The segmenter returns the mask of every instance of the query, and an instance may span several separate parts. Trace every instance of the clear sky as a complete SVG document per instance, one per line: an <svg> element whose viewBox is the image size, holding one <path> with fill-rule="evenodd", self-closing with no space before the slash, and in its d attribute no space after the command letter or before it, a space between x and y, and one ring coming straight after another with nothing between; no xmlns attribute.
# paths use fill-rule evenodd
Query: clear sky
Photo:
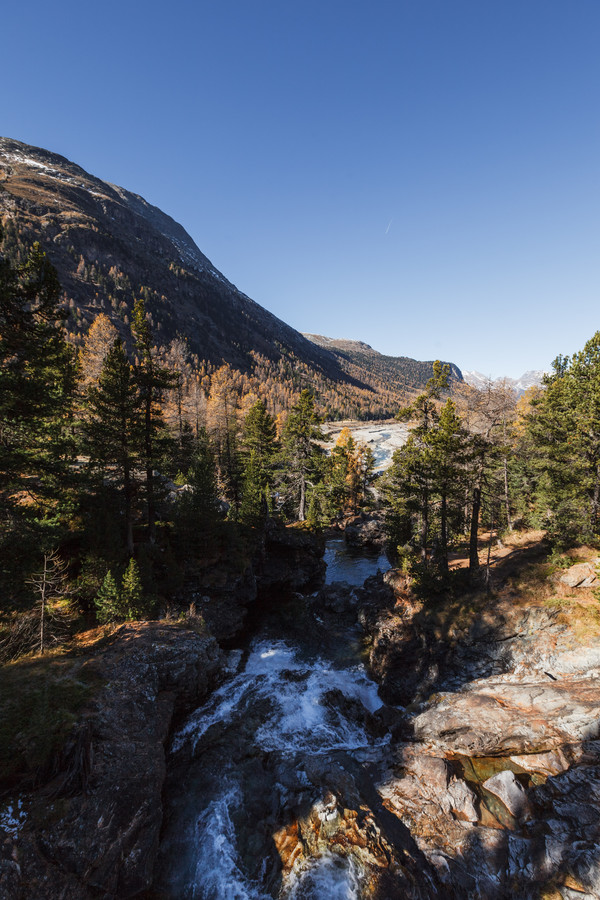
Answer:
<svg viewBox="0 0 600 900"><path fill-rule="evenodd" d="M105 0L98 2L4 0L0 22L2 75L0 134L61 153L94 174L139 193L178 220L217 267L244 292L299 330L363 340L382 352L425 359L442 358L489 375L520 375L525 369L548 368L555 355L576 352L600 326L600 0L208 0Z"/></svg>

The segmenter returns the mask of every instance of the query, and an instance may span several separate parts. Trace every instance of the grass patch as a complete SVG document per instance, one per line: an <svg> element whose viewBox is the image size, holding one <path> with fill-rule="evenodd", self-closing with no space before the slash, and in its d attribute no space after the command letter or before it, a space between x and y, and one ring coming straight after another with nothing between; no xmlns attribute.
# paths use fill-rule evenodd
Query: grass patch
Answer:
<svg viewBox="0 0 600 900"><path fill-rule="evenodd" d="M94 688L94 676L84 670L80 660L56 655L23 659L0 667L0 787L6 789L24 780L36 783L50 776L59 752L78 719Z"/></svg>

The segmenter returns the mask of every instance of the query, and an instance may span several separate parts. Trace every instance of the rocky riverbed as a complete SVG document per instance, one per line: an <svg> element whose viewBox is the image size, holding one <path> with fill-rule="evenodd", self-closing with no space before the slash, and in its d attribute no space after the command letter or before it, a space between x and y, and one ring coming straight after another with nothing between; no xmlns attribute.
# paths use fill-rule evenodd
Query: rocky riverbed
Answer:
<svg viewBox="0 0 600 900"><path fill-rule="evenodd" d="M312 593L297 590L322 575L319 549L308 537L291 533L274 535L272 561L263 555L252 572L258 597L239 601L251 614L227 620L227 654L211 638L175 624L125 625L79 666L92 666L95 689L52 774L37 789L10 796L0 808L0 898L196 898L200 900L320 900L432 898L475 900L583 900L600 897L600 646L597 631L569 621L559 605L536 604L509 590L490 598L420 600L403 574L393 569L366 579L331 580ZM233 594L221 590L218 603L231 608ZM372 572L382 567L379 551L371 551ZM244 631L232 632L232 622L242 620Z"/></svg>
<svg viewBox="0 0 600 900"><path fill-rule="evenodd" d="M390 465L393 453L405 444L410 430L407 425L392 419L387 421L366 423L354 421L344 422L329 422L324 424L323 429L333 442L337 440L343 428L348 428L356 442L365 444L373 451L376 471L383 471Z"/></svg>

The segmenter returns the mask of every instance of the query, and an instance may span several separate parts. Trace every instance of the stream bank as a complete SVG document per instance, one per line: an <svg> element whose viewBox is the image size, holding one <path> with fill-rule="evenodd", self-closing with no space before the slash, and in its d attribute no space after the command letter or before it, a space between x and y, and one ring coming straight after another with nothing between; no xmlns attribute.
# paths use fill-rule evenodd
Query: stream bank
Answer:
<svg viewBox="0 0 600 900"><path fill-rule="evenodd" d="M250 601L244 627L226 656L212 639L176 624L124 625L86 665L94 666L97 690L65 754L57 779L0 813L0 899L58 897L68 900L133 897L208 900L376 900L443 898L447 900L583 900L600 898L600 642L596 634L569 623L560 609L527 603L513 592L476 606L469 600L422 604L397 570L381 571L360 584L364 573L387 568L377 551L369 558L345 557L342 544L333 540L324 551L332 567L323 587L303 595L280 561L271 571L269 601ZM304 572L318 577L322 564L313 546ZM306 539L288 536L297 555Z"/></svg>

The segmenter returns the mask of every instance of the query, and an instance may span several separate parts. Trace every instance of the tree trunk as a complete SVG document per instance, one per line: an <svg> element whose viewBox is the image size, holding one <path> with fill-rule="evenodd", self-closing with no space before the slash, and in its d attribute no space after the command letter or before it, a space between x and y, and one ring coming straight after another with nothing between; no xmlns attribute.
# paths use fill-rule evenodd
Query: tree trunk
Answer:
<svg viewBox="0 0 600 900"><path fill-rule="evenodd" d="M448 551L447 528L447 497L445 492L443 492L441 500L441 512L440 535L440 551L441 555L440 564L440 568L444 574L448 574Z"/></svg>
<svg viewBox="0 0 600 900"><path fill-rule="evenodd" d="M45 627L46 605L47 576L48 572L48 557L45 553L44 558L44 564L43 579L40 588L40 654L43 655L45 650Z"/></svg>
<svg viewBox="0 0 600 900"><path fill-rule="evenodd" d="M429 500L428 489L426 488L423 494L423 500L421 514L422 514L421 525L421 533L420 537L421 541L421 558L425 564L427 561L428 556L427 552L429 515Z"/></svg>
<svg viewBox="0 0 600 900"><path fill-rule="evenodd" d="M155 522L156 518L154 480L152 452L152 400L151 393L149 390L145 402L145 428L144 441L146 464L146 482L148 535L150 543L155 543Z"/></svg>
<svg viewBox="0 0 600 900"><path fill-rule="evenodd" d="M509 531L513 530L510 513L510 509L508 485L508 466L507 455L504 454L503 459L504 481L504 498L507 523ZM506 417L503 420L503 440L506 447Z"/></svg>
<svg viewBox="0 0 600 900"><path fill-rule="evenodd" d="M505 510L506 514L507 524L509 531L513 530L512 522L510 512L510 508L508 488L508 473L507 460L506 455L503 460L504 476L504 494Z"/></svg>
<svg viewBox="0 0 600 900"><path fill-rule="evenodd" d="M481 488L478 486L473 489L469 551L469 570L473 575L479 569L478 547L478 538L479 520L481 504Z"/></svg>
<svg viewBox="0 0 600 900"><path fill-rule="evenodd" d="M123 472L125 505L125 514L126 534L127 548L129 556L133 558L134 550L132 513L132 485L129 464L125 463Z"/></svg>
<svg viewBox="0 0 600 900"><path fill-rule="evenodd" d="M489 539L487 553L487 557L485 579L487 590L489 594L490 588L490 573L491 551L494 529L495 525L494 516L494 508L492 504L492 509L490 529Z"/></svg>
<svg viewBox="0 0 600 900"><path fill-rule="evenodd" d="M598 520L598 512L600 500L600 465L596 465L596 477L593 494L591 505L590 516L591 531L595 534Z"/></svg>
<svg viewBox="0 0 600 900"><path fill-rule="evenodd" d="M302 474L300 477L300 499L298 516L300 521L305 521L305 510L306 488L306 484L304 475Z"/></svg>

